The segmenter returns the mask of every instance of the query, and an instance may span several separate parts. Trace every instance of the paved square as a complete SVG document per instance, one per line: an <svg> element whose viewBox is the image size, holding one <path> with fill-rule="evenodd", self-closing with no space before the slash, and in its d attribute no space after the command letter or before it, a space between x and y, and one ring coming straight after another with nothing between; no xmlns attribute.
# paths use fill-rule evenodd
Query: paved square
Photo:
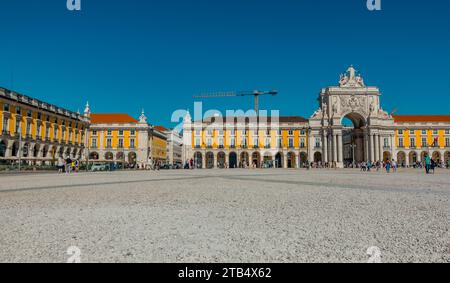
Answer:
<svg viewBox="0 0 450 283"><path fill-rule="evenodd" d="M364 173L354 170L206 170L145 172L83 173L71 175L44 174L16 175L0 175L0 262L67 262L67 250L71 245L81 249L81 262L368 262L367 248L374 246L379 247L382 262L450 262L450 171L442 170L427 176L420 170L411 170L389 175L381 172Z"/></svg>

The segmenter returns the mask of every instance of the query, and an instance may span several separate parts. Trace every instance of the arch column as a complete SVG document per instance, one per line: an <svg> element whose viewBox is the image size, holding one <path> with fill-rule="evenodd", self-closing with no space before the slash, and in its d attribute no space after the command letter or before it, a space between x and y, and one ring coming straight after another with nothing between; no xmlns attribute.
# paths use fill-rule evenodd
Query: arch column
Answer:
<svg viewBox="0 0 450 283"><path fill-rule="evenodd" d="M333 154L333 162L337 162L337 156L338 158L337 151L338 151L337 148L337 136L334 132L333 135L333 148L332 146Z"/></svg>
<svg viewBox="0 0 450 283"><path fill-rule="evenodd" d="M287 169L287 153L283 153L283 168L286 169Z"/></svg>
<svg viewBox="0 0 450 283"><path fill-rule="evenodd" d="M326 132L324 132L323 146L324 158L324 162L328 162L328 133Z"/></svg>
<svg viewBox="0 0 450 283"><path fill-rule="evenodd" d="M202 169L206 169L206 156L207 152L204 152L204 154L202 154Z"/></svg>
<svg viewBox="0 0 450 283"><path fill-rule="evenodd" d="M338 151L338 162L341 163L343 162L343 146L342 135L340 134L337 135Z"/></svg>
<svg viewBox="0 0 450 283"><path fill-rule="evenodd" d="M374 139L374 156L375 160L374 160L375 162L379 160L379 140L377 135L375 133L373 137Z"/></svg>
<svg viewBox="0 0 450 283"><path fill-rule="evenodd" d="M374 162L376 161L375 158L375 135L373 134L371 134L369 135L370 139L370 161Z"/></svg>

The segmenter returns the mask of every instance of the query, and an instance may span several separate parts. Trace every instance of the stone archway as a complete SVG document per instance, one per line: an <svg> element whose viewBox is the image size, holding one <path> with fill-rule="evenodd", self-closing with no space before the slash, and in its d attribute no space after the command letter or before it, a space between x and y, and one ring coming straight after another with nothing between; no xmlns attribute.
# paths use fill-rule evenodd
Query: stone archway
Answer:
<svg viewBox="0 0 450 283"><path fill-rule="evenodd" d="M317 163L322 162L322 153L320 152L315 152L314 155L314 162Z"/></svg>
<svg viewBox="0 0 450 283"><path fill-rule="evenodd" d="M393 160L392 159L392 157L391 152L388 151L384 151L383 154L383 160L384 162L389 161Z"/></svg>
<svg viewBox="0 0 450 283"><path fill-rule="evenodd" d="M240 156L240 167L243 168L248 167L250 164L250 160L248 152L242 152Z"/></svg>
<svg viewBox="0 0 450 283"><path fill-rule="evenodd" d="M99 154L96 152L91 152L89 155L89 159L92 160L99 160Z"/></svg>
<svg viewBox="0 0 450 283"><path fill-rule="evenodd" d="M112 152L109 152L105 153L104 159L110 161L112 161L114 158L114 154Z"/></svg>
<svg viewBox="0 0 450 283"><path fill-rule="evenodd" d="M410 164L414 164L417 163L418 159L418 156L416 152L414 151L413 151L409 153L409 162Z"/></svg>
<svg viewBox="0 0 450 283"><path fill-rule="evenodd" d="M444 153L444 158L445 166L449 166L450 164L450 151L448 151Z"/></svg>
<svg viewBox="0 0 450 283"><path fill-rule="evenodd" d="M367 124L366 120L362 114L355 112L350 112L342 117L341 123L344 127L342 134L343 150L342 154L345 164L357 164L365 161L366 157L365 139L364 137Z"/></svg>
<svg viewBox="0 0 450 283"><path fill-rule="evenodd" d="M219 152L217 155L217 164L218 168L222 169L225 168L226 158L226 156L224 152Z"/></svg>
<svg viewBox="0 0 450 283"><path fill-rule="evenodd" d="M287 155L287 167L290 168L296 168L297 164L296 163L296 156L294 152L288 152Z"/></svg>
<svg viewBox="0 0 450 283"><path fill-rule="evenodd" d="M197 168L203 168L203 156L201 152L196 152L194 155L194 167Z"/></svg>
<svg viewBox="0 0 450 283"><path fill-rule="evenodd" d="M128 163L134 165L137 163L137 154L134 152L130 152L128 155Z"/></svg>
<svg viewBox="0 0 450 283"><path fill-rule="evenodd" d="M300 168L303 168L307 166L308 162L308 157L307 153L303 152L301 152L300 155Z"/></svg>
<svg viewBox="0 0 450 283"><path fill-rule="evenodd" d="M14 157L18 157L19 145L19 144L17 141L13 143L12 148L12 156Z"/></svg>
<svg viewBox="0 0 450 283"><path fill-rule="evenodd" d="M265 168L270 168L274 167L274 164L272 154L270 152L266 152L265 154L264 152L263 158L263 162L262 166Z"/></svg>
<svg viewBox="0 0 450 283"><path fill-rule="evenodd" d="M237 168L238 162L237 158L237 154L234 152L230 152L229 155L229 168Z"/></svg>
<svg viewBox="0 0 450 283"><path fill-rule="evenodd" d="M435 151L434 153L433 151L432 158L435 162L436 162L440 163L441 161L441 153L437 151Z"/></svg>
<svg viewBox="0 0 450 283"><path fill-rule="evenodd" d="M7 144L2 140L1 142L0 140L0 157L6 157Z"/></svg>
<svg viewBox="0 0 450 283"><path fill-rule="evenodd" d="M401 151L397 153L397 162L399 166L404 167L409 165L410 164L406 164L406 156L405 152Z"/></svg>
<svg viewBox="0 0 450 283"><path fill-rule="evenodd" d="M257 167L255 168L260 168L261 158L261 154L258 152L253 152L252 155L251 165Z"/></svg>
<svg viewBox="0 0 450 283"><path fill-rule="evenodd" d="M283 154L280 152L278 152L275 156L275 167L278 168L283 168Z"/></svg>
<svg viewBox="0 0 450 283"><path fill-rule="evenodd" d="M212 152L207 152L206 155L206 168L209 169L213 169L214 167L214 153Z"/></svg>
<svg viewBox="0 0 450 283"><path fill-rule="evenodd" d="M42 151L42 156L43 158L47 158L49 150L49 146L47 145L45 145Z"/></svg>

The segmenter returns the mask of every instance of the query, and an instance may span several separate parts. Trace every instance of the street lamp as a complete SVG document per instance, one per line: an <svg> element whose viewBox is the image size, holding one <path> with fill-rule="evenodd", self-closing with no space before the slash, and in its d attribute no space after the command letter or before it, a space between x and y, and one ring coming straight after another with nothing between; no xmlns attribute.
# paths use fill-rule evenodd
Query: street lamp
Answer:
<svg viewBox="0 0 450 283"><path fill-rule="evenodd" d="M350 146L352 150L352 163L354 169L355 167L355 152L356 144L352 143Z"/></svg>

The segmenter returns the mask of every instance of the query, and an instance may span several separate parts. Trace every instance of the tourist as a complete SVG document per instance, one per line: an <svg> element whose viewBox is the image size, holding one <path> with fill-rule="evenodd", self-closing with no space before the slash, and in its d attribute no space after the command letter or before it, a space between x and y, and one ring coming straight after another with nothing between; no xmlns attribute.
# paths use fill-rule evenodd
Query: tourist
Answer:
<svg viewBox="0 0 450 283"><path fill-rule="evenodd" d="M388 159L385 164L385 168L387 173L390 173L391 165L390 161Z"/></svg>
<svg viewBox="0 0 450 283"><path fill-rule="evenodd" d="M425 164L426 175L427 174L431 173L430 172L431 163L431 159L428 154L425 154L424 160Z"/></svg>
<svg viewBox="0 0 450 283"><path fill-rule="evenodd" d="M397 167L398 165L394 159L392 159L392 168L394 173L397 172Z"/></svg>
<svg viewBox="0 0 450 283"><path fill-rule="evenodd" d="M435 171L435 167L437 166L437 164L432 158L431 161L430 168L434 175Z"/></svg>
<svg viewBox="0 0 450 283"><path fill-rule="evenodd" d="M58 166L58 173L63 173L64 169L64 161L62 157L60 156L58 159L57 168Z"/></svg>

